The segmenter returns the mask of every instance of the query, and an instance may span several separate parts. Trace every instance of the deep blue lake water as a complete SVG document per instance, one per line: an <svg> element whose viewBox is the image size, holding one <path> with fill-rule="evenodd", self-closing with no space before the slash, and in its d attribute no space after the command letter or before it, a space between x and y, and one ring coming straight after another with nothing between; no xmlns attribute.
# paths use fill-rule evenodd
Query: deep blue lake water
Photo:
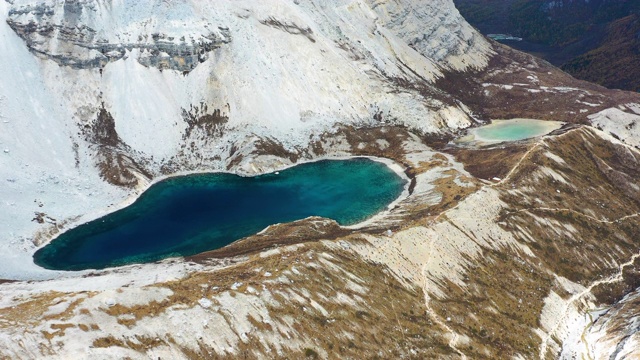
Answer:
<svg viewBox="0 0 640 360"><path fill-rule="evenodd" d="M382 163L363 158L346 160L328 160L298 165L280 172L252 177L243 177L224 173L191 175L171 178L154 184L130 206L65 232L34 254L35 263L46 268L60 270L98 269L134 263L150 262L173 256L186 256L220 248L242 238L256 233L272 224L292 221L312 216L320 216L333 219L342 225L351 225L362 221L384 209L402 193L406 181Z"/></svg>

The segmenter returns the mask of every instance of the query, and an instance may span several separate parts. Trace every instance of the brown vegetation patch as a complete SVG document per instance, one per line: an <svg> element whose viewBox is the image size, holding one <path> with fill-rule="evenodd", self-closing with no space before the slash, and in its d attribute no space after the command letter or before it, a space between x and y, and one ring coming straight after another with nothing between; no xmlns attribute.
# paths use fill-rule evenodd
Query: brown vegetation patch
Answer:
<svg viewBox="0 0 640 360"><path fill-rule="evenodd" d="M209 273L193 273L182 279L154 285L172 290L173 295L164 301L131 307L116 305L104 311L113 316L129 315L138 319L148 316L156 316L170 308L197 306L198 300L204 297L215 300L216 294L224 291L247 292L248 287L269 291L278 303L266 302L272 324L267 324L256 318L249 319L256 330L246 334L246 340L238 343L237 354L249 358L260 358L274 353L275 347L265 348L261 339L282 336L273 324L285 318L294 319L289 335L304 343L301 349L288 349L285 345L283 356L287 358L303 358L311 353L307 348L319 354L326 352L329 358L445 358L453 355L443 331L425 310L421 289L404 287L381 266L367 262L354 253L333 251L319 243L307 243L303 247L267 257L253 256L246 261ZM196 349L179 347L168 333L150 343L138 335L135 339L109 336L94 340L94 347L120 346L141 351L165 343L178 348L189 358L214 359L222 356L201 341ZM304 305L285 295L292 291L315 302L327 311L325 315L310 304ZM244 284L235 290L229 290L236 281ZM354 282L363 290L358 290L348 284ZM270 277L264 277L264 270L273 273ZM289 281L279 281L284 275ZM343 300L338 302L338 293ZM346 304L343 299L351 299Z"/></svg>
<svg viewBox="0 0 640 360"><path fill-rule="evenodd" d="M65 331L66 329L76 327L76 325L74 324L70 324L66 323L68 324L52 324L51 323L50 328L54 330L53 332L44 331L44 330L41 331L47 340L50 340L57 336L61 337L65 335Z"/></svg>
<svg viewBox="0 0 640 360"><path fill-rule="evenodd" d="M290 151L284 148L282 144L273 139L268 138L258 140L255 144L255 149L251 154L264 155L273 155L281 158L285 158L295 163L300 157L300 153Z"/></svg>
<svg viewBox="0 0 640 360"><path fill-rule="evenodd" d="M46 213L42 212L34 212L35 215L32 221L36 222L40 224L44 224L46 222L50 222L48 223L55 224L57 220L47 215Z"/></svg>
<svg viewBox="0 0 640 360"><path fill-rule="evenodd" d="M189 139L195 129L201 129L206 137L218 137L222 136L225 126L229 119L227 114L223 113L220 109L214 109L212 113L208 113L208 106L204 103L200 103L200 106L194 107L192 104L188 112L186 109L182 109L182 115L184 120L188 125L183 136L183 140Z"/></svg>
<svg viewBox="0 0 640 360"><path fill-rule="evenodd" d="M174 304L169 300L163 300L160 302L154 300L146 304L136 305L129 307L118 304L112 306L105 310L105 313L115 317L122 316L130 316L136 321L146 317L154 317L164 312L170 306Z"/></svg>
<svg viewBox="0 0 640 360"><path fill-rule="evenodd" d="M117 320L118 324L125 326L128 328L132 328L137 322L138 321L134 318L130 317L119 317Z"/></svg>
<svg viewBox="0 0 640 360"><path fill-rule="evenodd" d="M98 167L101 178L112 185L126 187L135 187L138 183L138 179L134 173L138 173L149 179L153 177L150 173L127 153L131 153L129 147L121 141L116 131L114 118L106 109L103 104L93 122L84 125L82 132L87 141L97 146L96 166Z"/></svg>
<svg viewBox="0 0 640 360"><path fill-rule="evenodd" d="M359 256L350 253L330 251L321 244L312 243L294 252L287 252L285 257L277 255L266 258L254 258L253 264L273 273L274 278L285 272L291 283L275 282L265 283L255 277L241 280L252 287L266 286L280 305L268 305L271 318L277 321L282 318L295 319L291 334L306 342L305 348L291 351L285 357L300 358L314 355L309 349L316 353L326 352L329 358L425 358L445 358L452 355L452 350L447 344L442 330L427 312L423 302L423 295L420 289L405 287L378 265L363 261ZM259 334L251 334L248 342L240 344L239 353L251 357L257 357L266 350L259 341L259 337L278 332L273 327L261 324ZM309 305L305 306L284 295L288 290L307 295L326 310L327 316ZM355 279L345 273L355 276L356 282L366 290L366 295L351 289L348 285L349 279ZM344 297L356 299L364 296L366 300L346 304L334 301L340 292ZM318 266L320 257L336 267ZM329 253L331 258L323 257L323 253Z"/></svg>
<svg viewBox="0 0 640 360"><path fill-rule="evenodd" d="M607 340L613 344L617 344L617 348L620 349L630 337L637 336L638 330L637 321L640 310L640 297L636 291L635 293L612 306L607 312L597 319L595 325L598 331L602 330L606 331ZM632 350L630 358L637 358Z"/></svg>
<svg viewBox="0 0 640 360"><path fill-rule="evenodd" d="M106 110L103 103L103 105L98 112L96 119L90 124L85 125L85 134L89 139L92 142L99 145L115 147L121 142L115 128L115 121L111 114Z"/></svg>
<svg viewBox="0 0 640 360"><path fill-rule="evenodd" d="M45 224L45 226L36 232L31 240L34 245L39 246L50 240L66 227L70 223L76 221L80 216L75 216L59 221L55 220L57 219L49 218L56 223Z"/></svg>
<svg viewBox="0 0 640 360"><path fill-rule="evenodd" d="M457 171L453 169L444 173L443 176L435 180L432 184L435 185L434 192L439 193L441 197L440 201L434 205L421 201L419 197L415 198L403 209L406 213L400 228L407 228L424 225L425 219L432 219L438 215L456 206L468 196L474 193L479 189L481 185L477 180L460 175ZM455 180L467 182L470 186L461 186Z"/></svg>
<svg viewBox="0 0 640 360"><path fill-rule="evenodd" d="M640 224L634 221L617 223L601 223L569 211L536 210L515 213L502 219L504 228L512 232L518 240L528 244L531 249L549 269L561 276L585 286L604 277L611 276L618 272L618 268L615 264L625 262L638 252L638 246L637 239L640 239ZM531 242L528 238L520 235L517 229L524 229L536 242ZM577 230L570 232L565 230L567 226Z"/></svg>
<svg viewBox="0 0 640 360"><path fill-rule="evenodd" d="M316 41L314 37L312 29L308 27L303 28L298 25L294 23L289 23L281 21L272 17L260 21L261 24L272 27L279 30L286 32L293 35L300 35L306 37L310 42L315 43Z"/></svg>
<svg viewBox="0 0 640 360"><path fill-rule="evenodd" d="M322 239L326 239L330 240L350 234L352 231L339 226L335 221L318 217L313 217L289 223L271 225L262 232L234 242L222 248L186 257L185 260L200 263L212 258L226 258L257 253L269 248L306 242L317 241Z"/></svg>
<svg viewBox="0 0 640 360"><path fill-rule="evenodd" d="M435 153L432 157L430 161L419 161L417 165L413 167L413 173L418 174L424 173L432 169L440 167L445 167L449 165L449 161L447 157L440 153Z"/></svg>
<svg viewBox="0 0 640 360"><path fill-rule="evenodd" d="M92 344L93 347L98 348L118 347L127 348L143 353L144 353L150 349L167 344L158 338L154 338L135 335L137 336L119 339L112 336L103 337L95 339Z"/></svg>
<svg viewBox="0 0 640 360"><path fill-rule="evenodd" d="M367 288L366 302L356 305L346 305L329 301L317 300L329 315L308 309L304 311L298 306L274 307L271 312L306 320L295 329L316 340L316 347L329 352L329 358L370 358L374 356L383 358L424 357L438 358L453 355L442 334L442 330L433 320L424 307L422 291L418 288L408 289L401 285L378 265L365 262L351 254L330 252L334 258L331 262L361 280L360 284ZM339 292L351 297L363 295L350 289L345 278L341 273L311 266L302 267L296 266L302 274L288 276L296 283L301 283L318 299L334 299ZM353 339L345 338L343 334L352 334ZM414 354L410 355L409 349L414 349ZM354 329L366 329L366 331L354 331ZM282 297L281 302L289 302Z"/></svg>
<svg viewBox="0 0 640 360"><path fill-rule="evenodd" d="M465 170L477 178L490 180L495 177L500 178L504 178L524 155L533 145L531 144L516 144L512 145L506 145L498 147L482 148L476 149L472 148L454 147L447 148L445 151L455 156L456 161L461 162L464 166Z"/></svg>
<svg viewBox="0 0 640 360"><path fill-rule="evenodd" d="M427 145L432 148L436 150L442 150L456 137L452 134L447 133L443 134L433 133L428 133L421 136L422 141Z"/></svg>
<svg viewBox="0 0 640 360"><path fill-rule="evenodd" d="M445 76L437 79L435 85L464 103L480 118L489 119L530 118L563 121L574 123L587 123L589 115L610 107L614 107L621 103L640 102L640 94L612 90L584 81L578 80L546 62L498 43L492 42L495 53L486 69L459 72L453 71L445 72ZM554 87L582 89L578 90L547 90ZM582 104L578 100L594 104L602 104L593 107ZM538 81L531 81L530 75L535 75ZM513 85L513 87L506 88L499 85ZM541 90L538 92L531 92L527 89ZM482 86L487 83L499 86ZM526 87L512 84L528 84Z"/></svg>
<svg viewBox="0 0 640 360"><path fill-rule="evenodd" d="M634 169L622 165L622 156L631 149L625 148L623 154L617 146L601 138L587 128L581 128L556 138L546 139L543 145L531 152L506 182L500 186L505 190L519 190L502 193L501 199L513 209L504 211L497 220L502 227L512 232L517 239L527 244L531 249L552 271L573 281L586 285L601 278L617 273L619 264L626 262L639 251L637 241L640 237L640 224L634 217L624 221L615 221L626 216L640 212L640 202L629 196L627 187L610 179L605 168L615 168L631 177L637 176ZM561 175L567 182L561 182L544 173L550 170ZM561 164L547 156L549 151L566 162Z"/></svg>
<svg viewBox="0 0 640 360"><path fill-rule="evenodd" d="M239 165L242 161L244 157L240 154L238 154L229 161L226 167L227 170L230 170L235 167Z"/></svg>
<svg viewBox="0 0 640 360"><path fill-rule="evenodd" d="M32 239L32 243L37 246L39 246L52 239L56 235L60 232L60 228L58 224L54 225L51 225L37 231L34 235Z"/></svg>
<svg viewBox="0 0 640 360"><path fill-rule="evenodd" d="M466 271L463 276L464 288L448 280L442 280L441 287L447 298L432 298L431 303L434 310L456 332L469 337L471 341L457 347L471 359L502 359L519 357L526 358L537 358L541 340L534 330L540 327L538 316L541 312L544 305L544 300L554 283L553 275L536 265L538 260L506 248L496 250L484 249L482 255L468 260Z"/></svg>
<svg viewBox="0 0 640 360"><path fill-rule="evenodd" d="M11 322L21 323L26 325L38 319L42 318L43 314L48 311L51 306L56 304L55 300L64 296L64 293L54 292L48 292L31 296L27 301L14 305L0 309L0 319L11 320ZM0 321L0 327L7 327L7 325L4 321Z"/></svg>
<svg viewBox="0 0 640 360"><path fill-rule="evenodd" d="M66 309L66 310L58 314L51 315L45 316L42 318L45 320L50 320L54 319L61 320L68 320L72 317L75 310L84 300L84 298L80 298L71 302ZM56 306L57 303L52 304ZM62 301L64 300L60 300L58 303Z"/></svg>
<svg viewBox="0 0 640 360"><path fill-rule="evenodd" d="M310 148L314 155L315 154L317 156L321 156L326 154L326 150L325 149L320 141L314 141L310 143Z"/></svg>
<svg viewBox="0 0 640 360"><path fill-rule="evenodd" d="M406 164L404 143L412 134L405 128L397 126L380 126L378 127L363 128L345 127L341 127L336 133L337 136L343 135L351 147L351 153L354 155L373 156L391 159L402 164ZM388 145L381 147L378 141L385 141Z"/></svg>
<svg viewBox="0 0 640 360"><path fill-rule="evenodd" d="M609 147L613 148L605 154L605 159L594 155L594 161L599 169L613 185L620 189L630 198L640 204L640 191L637 187L637 180L640 179L640 152L632 150L625 146L620 144L611 143Z"/></svg>
<svg viewBox="0 0 640 360"><path fill-rule="evenodd" d="M125 343L125 341L118 339L112 336L107 336L109 337L103 337L95 339L92 344L92 347L97 348L104 348L113 347L113 346L126 348L127 347Z"/></svg>
<svg viewBox="0 0 640 360"><path fill-rule="evenodd" d="M599 303L606 304L613 304L619 301L628 294L640 288L640 258L637 258L633 263L623 268L622 273L622 277L619 281L610 283L604 283L592 289L592 293L596 298Z"/></svg>
<svg viewBox="0 0 640 360"><path fill-rule="evenodd" d="M626 187L611 181L603 165L624 173L632 178L637 175L637 170L632 170L628 167L622 166L618 146L600 137L589 128L584 127L567 133L559 137L547 138L542 145L530 153L520 164L509 179L501 185L505 189L523 189L524 194L518 195L502 194L502 199L516 208L533 207L537 203L549 208L573 209L584 214L597 214L597 218L613 220L640 211L640 202L629 196ZM544 174L545 169L550 169L564 177L566 184ZM559 164L547 156L547 151L564 160L566 164ZM637 152L624 146L625 151ZM536 178L533 174L540 174L541 178Z"/></svg>
<svg viewBox="0 0 640 360"><path fill-rule="evenodd" d="M114 150L103 148L99 153L97 160L97 163L101 178L112 185L132 188L138 185L138 178L135 174L140 174L150 180L153 176L143 168L133 159L127 155Z"/></svg>

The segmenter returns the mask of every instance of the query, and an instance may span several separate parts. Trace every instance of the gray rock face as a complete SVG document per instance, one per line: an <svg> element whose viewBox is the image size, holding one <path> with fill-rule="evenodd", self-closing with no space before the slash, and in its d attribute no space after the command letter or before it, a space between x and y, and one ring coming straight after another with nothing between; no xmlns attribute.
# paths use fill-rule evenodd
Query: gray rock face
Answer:
<svg viewBox="0 0 640 360"><path fill-rule="evenodd" d="M449 67L456 69L463 69L468 65L479 68L484 67L484 63L480 60L475 64L469 59L461 61L460 57L473 52L477 49L486 46L484 38L471 27L462 17L451 1L447 0L399 0L395 1L383 0L369 1L378 18L378 23L382 25L404 41L415 50L424 56L431 59L439 64L445 64Z"/></svg>
<svg viewBox="0 0 640 360"><path fill-rule="evenodd" d="M123 58L130 52L135 52L139 63L145 66L188 72L207 59L211 51L232 41L227 27L206 24L196 33L186 35L161 32L141 33L132 40L131 33L123 33L120 37L124 41L114 41L103 36L104 32L94 26L96 20L105 17L102 13L105 4L98 0L73 0L54 5L42 3L13 7L10 11L6 22L26 43L30 50L38 56L52 60L63 66L68 66L78 69L101 68L110 62ZM133 28L143 28L145 24L127 24Z"/></svg>

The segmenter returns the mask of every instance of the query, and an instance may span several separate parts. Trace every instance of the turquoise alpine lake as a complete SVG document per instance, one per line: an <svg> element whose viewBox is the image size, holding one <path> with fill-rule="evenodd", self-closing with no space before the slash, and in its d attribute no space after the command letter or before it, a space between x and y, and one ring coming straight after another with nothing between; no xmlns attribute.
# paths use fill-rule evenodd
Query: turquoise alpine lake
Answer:
<svg viewBox="0 0 640 360"><path fill-rule="evenodd" d="M129 206L100 218L68 230L33 255L35 263L45 268L57 270L99 269L134 263L151 262L174 256L187 256L223 247L239 239L257 233L271 224L288 222L312 216L319 216L333 219L342 225L356 224L383 210L402 194L406 181L383 163L364 158L345 160L326 160L298 165L279 172L250 177L243 177L226 173L199 174L168 178L153 185Z"/></svg>
<svg viewBox="0 0 640 360"><path fill-rule="evenodd" d="M457 142L469 142L492 143L508 141L517 141L544 135L560 128L565 123L554 121L547 121L531 119L512 119L510 120L493 120L491 124L471 129L468 136L458 139Z"/></svg>

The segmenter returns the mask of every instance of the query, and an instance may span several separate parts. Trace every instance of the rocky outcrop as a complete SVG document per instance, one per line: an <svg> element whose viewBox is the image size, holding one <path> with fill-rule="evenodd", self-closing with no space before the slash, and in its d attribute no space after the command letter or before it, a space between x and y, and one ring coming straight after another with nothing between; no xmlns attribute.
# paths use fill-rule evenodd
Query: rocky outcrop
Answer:
<svg viewBox="0 0 640 360"><path fill-rule="evenodd" d="M63 66L69 66L77 69L102 68L108 63L122 59L133 52L141 65L188 72L207 59L211 51L230 42L230 35L227 28L204 23L192 34L175 34L171 32L155 32L140 34L135 38L129 37L127 41L114 41L113 37L125 39L127 28L117 29L115 34L106 34L96 21L108 10L104 1L68 1L57 3L41 3L16 7L10 10L7 22L16 33L24 40L31 51L41 57L52 60ZM144 27L143 23L149 19L144 19L139 22L133 21L127 24L129 28Z"/></svg>
<svg viewBox="0 0 640 360"><path fill-rule="evenodd" d="M587 328L583 337L584 346L573 346L566 349L567 355L564 359L570 359L572 354L576 358L580 356L595 359L610 359L614 360L625 359L634 359L640 357L640 316L638 316L640 308L640 292L636 290L595 319Z"/></svg>
<svg viewBox="0 0 640 360"><path fill-rule="evenodd" d="M470 68L480 69L486 66L491 53L489 44L486 39L471 27L463 18L450 0L422 0L416 1L406 0L396 1L384 0L382 1L369 1L372 8L378 16L378 22L405 42L412 48L424 56L431 59L440 66L450 70L466 70Z"/></svg>

